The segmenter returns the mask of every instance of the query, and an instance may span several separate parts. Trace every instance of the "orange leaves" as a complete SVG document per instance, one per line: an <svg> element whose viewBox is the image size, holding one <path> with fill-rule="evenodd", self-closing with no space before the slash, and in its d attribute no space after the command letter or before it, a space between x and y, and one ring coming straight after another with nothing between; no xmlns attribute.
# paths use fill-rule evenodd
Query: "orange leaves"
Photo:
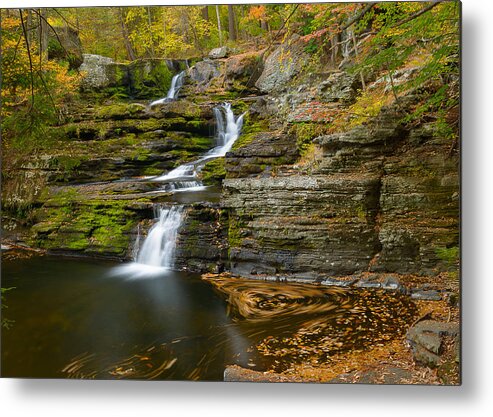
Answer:
<svg viewBox="0 0 493 417"><path fill-rule="evenodd" d="M265 20L267 16L266 9L265 5L261 5L257 6L253 6L251 7L248 15L248 19L251 20Z"/></svg>

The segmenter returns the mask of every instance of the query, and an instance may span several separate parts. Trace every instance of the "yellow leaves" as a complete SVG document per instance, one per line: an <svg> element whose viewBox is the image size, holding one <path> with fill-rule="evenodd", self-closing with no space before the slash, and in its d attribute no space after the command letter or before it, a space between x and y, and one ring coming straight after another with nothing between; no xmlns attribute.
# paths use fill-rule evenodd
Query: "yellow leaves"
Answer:
<svg viewBox="0 0 493 417"><path fill-rule="evenodd" d="M2 31L6 31L17 27L20 25L20 20L18 17L14 17L8 16L6 17L2 16ZM3 43L4 39L2 39Z"/></svg>
<svg viewBox="0 0 493 417"><path fill-rule="evenodd" d="M367 90L361 93L354 104L349 107L346 111L341 111L334 119L331 124L331 130L332 132L349 130L364 123L372 117L375 117L380 111L382 107L391 103L394 98L390 92L386 92L383 86L378 86L378 87Z"/></svg>

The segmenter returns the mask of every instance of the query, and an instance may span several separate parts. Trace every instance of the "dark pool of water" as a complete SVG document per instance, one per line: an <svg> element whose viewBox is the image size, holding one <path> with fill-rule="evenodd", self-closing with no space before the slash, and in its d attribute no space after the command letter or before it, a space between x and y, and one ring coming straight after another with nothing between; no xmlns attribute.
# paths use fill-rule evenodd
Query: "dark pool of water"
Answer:
<svg viewBox="0 0 493 417"><path fill-rule="evenodd" d="M249 343L227 316L225 302L210 286L195 275L173 272L131 279L127 276L108 276L115 264L91 260L43 257L2 262L2 287L16 287L6 294L5 317L15 321L9 330L2 330L2 376L47 378L68 376L106 378L112 377L221 380L225 364L244 363L248 358L238 358L236 353L247 348ZM168 367L157 374L155 369Z"/></svg>
<svg viewBox="0 0 493 417"><path fill-rule="evenodd" d="M404 295L374 290L350 289L213 277L204 281L197 275L177 272L135 269L133 264L123 266L101 261L36 256L31 258L2 261L2 287L15 287L6 293L4 317L15 321L10 329L2 329L2 377L129 379L222 380L225 366L235 364L252 369L283 371L302 361L317 365L329 363L334 354L350 350L364 350L402 336L416 315L415 305Z"/></svg>

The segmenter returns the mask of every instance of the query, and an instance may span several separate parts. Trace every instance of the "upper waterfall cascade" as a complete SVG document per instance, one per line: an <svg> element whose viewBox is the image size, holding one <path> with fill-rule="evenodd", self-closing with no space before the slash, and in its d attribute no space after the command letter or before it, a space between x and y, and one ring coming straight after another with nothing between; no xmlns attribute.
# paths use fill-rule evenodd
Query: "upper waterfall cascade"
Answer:
<svg viewBox="0 0 493 417"><path fill-rule="evenodd" d="M233 145L240 135L243 123L244 113L237 117L235 117L230 103L225 103L213 109L216 123L216 146L209 151L199 159L179 166L166 174L155 178L152 180L166 182L164 188L168 191L195 191L200 189L204 186L198 178L198 174L203 166L210 160L225 156L231 149Z"/></svg>
<svg viewBox="0 0 493 417"><path fill-rule="evenodd" d="M174 75L172 79L171 84L166 97L154 101L150 103L151 107L155 105L162 104L172 100L176 100L178 98L178 94L180 90L184 83L185 71L183 71L178 74Z"/></svg>

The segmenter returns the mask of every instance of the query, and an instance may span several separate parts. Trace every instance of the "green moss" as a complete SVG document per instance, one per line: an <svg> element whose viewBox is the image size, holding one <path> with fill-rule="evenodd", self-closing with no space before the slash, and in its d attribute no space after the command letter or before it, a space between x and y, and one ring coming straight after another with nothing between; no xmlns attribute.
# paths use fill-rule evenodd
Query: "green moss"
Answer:
<svg viewBox="0 0 493 417"><path fill-rule="evenodd" d="M241 247L242 241L243 241L242 236L242 227L243 225L239 217L234 216L230 215L229 217L228 238L228 243L229 249L236 247Z"/></svg>
<svg viewBox="0 0 493 417"><path fill-rule="evenodd" d="M225 162L224 158L219 158L214 160L207 162L202 169L200 175L203 182L207 185L221 184L226 175L225 166Z"/></svg>
<svg viewBox="0 0 493 417"><path fill-rule="evenodd" d="M181 139L181 144L183 148L191 151L204 152L210 149L213 145L213 141L210 137L198 136L192 136L194 137L184 139L186 140Z"/></svg>
<svg viewBox="0 0 493 417"><path fill-rule="evenodd" d="M244 101L240 99L237 99L232 102L232 109L236 115L244 113L246 113L244 117L246 119L248 119L248 115L249 105Z"/></svg>
<svg viewBox="0 0 493 417"><path fill-rule="evenodd" d="M222 91L222 92L214 94L208 95L205 101L222 102L227 101L231 101L237 99L239 96L239 92L233 91Z"/></svg>
<svg viewBox="0 0 493 417"><path fill-rule="evenodd" d="M265 121L257 122L252 122L247 118L245 120L241 135L234 144L232 148L234 150L244 147L250 143L256 138L258 133L262 132L267 130L267 126Z"/></svg>
<svg viewBox="0 0 493 417"><path fill-rule="evenodd" d="M151 176L158 175L162 174L163 170L162 168L150 166L151 167L147 167L143 170L142 174L146 176Z"/></svg>
<svg viewBox="0 0 493 417"><path fill-rule="evenodd" d="M149 98L161 97L165 95L171 84L171 80L173 75L164 61L159 62L143 63L139 61L134 61L130 69L131 75L131 94L137 98ZM147 65L151 65L150 71L148 70Z"/></svg>
<svg viewBox="0 0 493 417"><path fill-rule="evenodd" d="M148 161L151 154L150 150L146 148L137 147L131 151L130 155L132 159L142 162Z"/></svg>
<svg viewBox="0 0 493 417"><path fill-rule="evenodd" d="M367 219L368 213L364 205L358 205L356 208L356 213L358 218L362 221L366 221Z"/></svg>
<svg viewBox="0 0 493 417"><path fill-rule="evenodd" d="M457 265L459 261L459 247L457 246L456 246L448 248L444 247L435 248L435 252L439 259L440 259L446 263L449 267L457 266Z"/></svg>
<svg viewBox="0 0 493 417"><path fill-rule="evenodd" d="M77 174L79 166L84 162L89 159L87 155L59 155L51 159L50 163L51 167L57 169L58 173L54 176L53 180L58 182L63 181L67 181L67 175L72 176Z"/></svg>
<svg viewBox="0 0 493 417"><path fill-rule="evenodd" d="M119 138L112 142L108 141L107 145L117 144L123 146L132 146L137 144L141 142L141 140L133 133L129 133L124 136Z"/></svg>
<svg viewBox="0 0 493 417"><path fill-rule="evenodd" d="M174 117L176 118L154 119L150 119L140 120L136 121L133 125L135 130L141 132L148 132L158 130L169 130L195 132L202 132L206 127L208 132L208 126L205 121L201 120L188 120L183 117Z"/></svg>
<svg viewBox="0 0 493 417"><path fill-rule="evenodd" d="M76 189L72 187L67 187L59 191L50 193L51 192L47 191L46 200L46 205L51 207L55 206L56 207L67 207L72 205L76 202L79 197L78 193Z"/></svg>
<svg viewBox="0 0 493 417"><path fill-rule="evenodd" d="M123 256L130 245L130 232L139 220L135 217L135 213L127 208L129 202L108 200L94 200L86 201L77 196L76 190L69 189L52 195L44 206L37 211L37 215L42 221L32 227L30 243L45 249L81 251L91 253L103 253L118 256Z"/></svg>
<svg viewBox="0 0 493 417"><path fill-rule="evenodd" d="M102 106L97 109L95 113L97 118L108 119L114 119L119 120L132 118L136 116L145 112L145 108L137 103L117 103L115 104Z"/></svg>
<svg viewBox="0 0 493 417"><path fill-rule="evenodd" d="M319 123L300 122L302 123L294 123L291 129L291 133L295 134L296 138L296 142L297 148L301 157L303 157L309 150L312 143L315 138L325 133L326 126L322 125Z"/></svg>

